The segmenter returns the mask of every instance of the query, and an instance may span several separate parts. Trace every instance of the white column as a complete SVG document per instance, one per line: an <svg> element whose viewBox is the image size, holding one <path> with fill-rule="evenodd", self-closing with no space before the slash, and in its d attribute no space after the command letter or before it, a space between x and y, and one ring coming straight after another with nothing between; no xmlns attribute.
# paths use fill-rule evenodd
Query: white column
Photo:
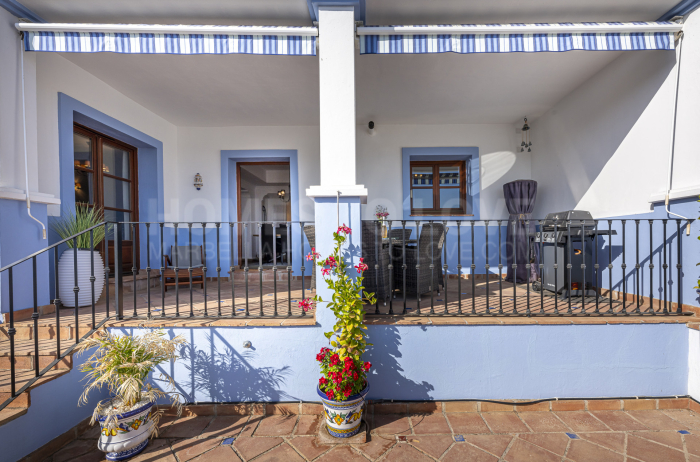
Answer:
<svg viewBox="0 0 700 462"><path fill-rule="evenodd" d="M367 190L356 182L356 155L355 76L354 62L355 52L355 15L353 7L336 7L319 7L319 71L320 93L320 186L313 186L306 191L309 197L335 197L339 190L343 196L350 196L366 198Z"/></svg>

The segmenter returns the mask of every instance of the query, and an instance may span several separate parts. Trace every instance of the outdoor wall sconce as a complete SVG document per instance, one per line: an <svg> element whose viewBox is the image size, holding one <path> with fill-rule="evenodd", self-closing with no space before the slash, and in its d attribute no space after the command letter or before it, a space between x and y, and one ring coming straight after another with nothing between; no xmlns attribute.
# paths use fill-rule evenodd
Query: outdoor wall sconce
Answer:
<svg viewBox="0 0 700 462"><path fill-rule="evenodd" d="M194 178L194 185L197 190L200 190L203 186L203 181L202 176L198 173L197 172Z"/></svg>
<svg viewBox="0 0 700 462"><path fill-rule="evenodd" d="M289 196L283 188L282 190L278 191L278 198L283 202L289 202L290 198Z"/></svg>
<svg viewBox="0 0 700 462"><path fill-rule="evenodd" d="M527 152L531 152L531 148L532 144L530 141L530 128L527 122L527 118L524 118L524 124L521 130L522 137L521 142L521 148L520 152L523 152L527 147Z"/></svg>

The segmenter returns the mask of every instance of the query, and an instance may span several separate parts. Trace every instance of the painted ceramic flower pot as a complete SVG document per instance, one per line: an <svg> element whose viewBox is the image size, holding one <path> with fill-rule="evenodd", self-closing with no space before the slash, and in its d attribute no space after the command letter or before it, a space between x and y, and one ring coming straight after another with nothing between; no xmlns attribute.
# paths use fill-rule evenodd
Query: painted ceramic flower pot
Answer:
<svg viewBox="0 0 700 462"><path fill-rule="evenodd" d="M153 423L151 419L151 414L154 403L150 402L139 408L117 416L117 424L116 428L109 430L106 425L106 417L103 416L98 419L101 427L101 435L98 441L98 449L107 453L106 458L111 461L122 461L134 456L142 452L148 443Z"/></svg>
<svg viewBox="0 0 700 462"><path fill-rule="evenodd" d="M339 401L329 400L324 393L317 386L317 392L323 403L327 429L330 435L340 438L348 438L354 436L359 432L361 424L363 408L365 397L369 390L369 382L366 386L360 393L350 396L346 401Z"/></svg>
<svg viewBox="0 0 700 462"><path fill-rule="evenodd" d="M78 306L90 306L92 301L91 280L91 256L94 252L95 299L96 303L99 299L105 286L105 279L104 264L99 252L85 249L78 249L77 254L77 275L78 273L77 285L79 289L78 296ZM59 289L59 297L63 307L75 307L75 275L74 271L75 253L73 249L67 249L61 256L58 263Z"/></svg>

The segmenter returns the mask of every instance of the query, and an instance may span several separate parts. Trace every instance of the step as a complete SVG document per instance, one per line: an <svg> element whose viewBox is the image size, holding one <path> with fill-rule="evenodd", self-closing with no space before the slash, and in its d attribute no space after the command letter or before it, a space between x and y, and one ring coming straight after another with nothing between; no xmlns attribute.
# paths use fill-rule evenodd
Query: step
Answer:
<svg viewBox="0 0 700 462"><path fill-rule="evenodd" d="M31 403L29 391L59 377L70 372L62 368L61 370L50 370L40 378L27 390L17 397L9 404L8 408L28 408ZM11 376L9 370L0 370L0 404L11 397ZM15 371L15 389L19 390L29 381L35 377L34 371Z"/></svg>
<svg viewBox="0 0 700 462"><path fill-rule="evenodd" d="M15 339L15 370L33 370L35 363L35 349L34 340L28 339ZM44 339L39 341L39 360L38 364L41 371L57 358L56 349L56 339ZM3 337L0 341L0 370L5 370L10 369L10 341ZM72 366L72 354L61 359L54 367L54 369L70 369ZM60 345L62 349L71 345L70 341L69 343Z"/></svg>
<svg viewBox="0 0 700 462"><path fill-rule="evenodd" d="M10 408L9 407L0 411L0 426L4 425L27 413L27 408Z"/></svg>

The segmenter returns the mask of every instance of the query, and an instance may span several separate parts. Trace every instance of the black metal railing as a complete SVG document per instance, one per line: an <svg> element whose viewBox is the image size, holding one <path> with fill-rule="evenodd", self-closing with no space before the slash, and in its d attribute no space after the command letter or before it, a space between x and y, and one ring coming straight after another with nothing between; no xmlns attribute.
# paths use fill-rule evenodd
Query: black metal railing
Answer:
<svg viewBox="0 0 700 462"><path fill-rule="evenodd" d="M7 273L8 289L7 287L9 309L5 319L9 326L7 330L9 357L9 373L10 397L0 404L1 411L43 376L59 364L84 339L90 336L109 319L109 309L104 314L101 320L97 321L96 314L95 279L95 271L104 271L103 269L95 268L95 252L91 252L90 277L91 302L88 310L90 322L87 327L82 323L84 330L81 331L79 300L78 251L78 239L88 235L91 248L93 248L95 230L103 227L107 230L105 223L101 223L82 232L69 237L0 269L0 275ZM37 268L37 259L43 255L48 256L52 251L54 259L55 295L53 302L55 309L55 326L48 326L55 341L55 357L45 368L40 368L40 357L42 352L39 345L40 333L40 322ZM32 309L31 322L23 327L32 329L31 339L34 344L29 346L33 357L32 371L21 375L20 382L16 365L18 357L16 353L17 335L15 316L15 273L25 264L31 264L32 306L24 308ZM59 247L63 246L72 243L72 248L65 251L73 253L73 287L75 307L72 314L63 308L59 296L59 273L58 269L59 255ZM72 315L74 323L72 337L73 341L62 347L61 331L63 314L67 319ZM109 273L105 271L105 278L109 278ZM25 290L27 285L22 285L21 289ZM27 280L19 283L26 284Z"/></svg>
<svg viewBox="0 0 700 462"><path fill-rule="evenodd" d="M370 315L524 316L643 316L691 314L683 312L683 253L684 231L691 223L678 219L618 219L551 221L536 219L494 220L363 220L362 254L370 268L365 273L365 289L378 295L375 306L366 306Z"/></svg>

